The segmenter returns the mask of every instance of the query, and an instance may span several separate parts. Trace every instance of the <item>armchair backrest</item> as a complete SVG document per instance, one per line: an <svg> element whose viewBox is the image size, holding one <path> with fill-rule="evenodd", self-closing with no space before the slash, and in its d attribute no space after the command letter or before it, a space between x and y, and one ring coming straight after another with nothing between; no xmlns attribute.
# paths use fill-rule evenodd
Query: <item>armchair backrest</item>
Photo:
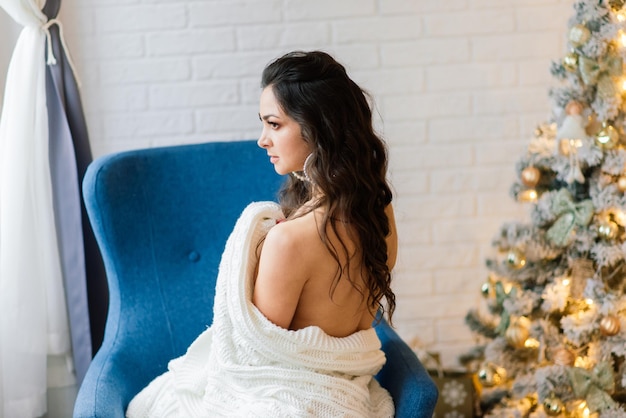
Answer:
<svg viewBox="0 0 626 418"><path fill-rule="evenodd" d="M219 142L131 151L100 158L89 167L83 183L86 206L104 259L110 289L110 302L102 353L142 351L140 364L128 364L128 385L140 385L135 392L165 370L169 360L184 353L189 344L212 322L212 309L218 265L226 240L243 208L252 201L275 200L282 179L276 173L255 141Z"/></svg>

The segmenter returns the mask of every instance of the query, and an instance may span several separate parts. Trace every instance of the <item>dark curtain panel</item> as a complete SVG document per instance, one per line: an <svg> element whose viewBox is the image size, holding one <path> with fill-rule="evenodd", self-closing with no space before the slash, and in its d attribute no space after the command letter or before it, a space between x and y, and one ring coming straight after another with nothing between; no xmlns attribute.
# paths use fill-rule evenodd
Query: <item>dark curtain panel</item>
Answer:
<svg viewBox="0 0 626 418"><path fill-rule="evenodd" d="M102 344L108 304L108 290L103 263L83 203L81 185L86 168L92 160L87 128L77 83L60 40L58 26L52 25L50 29L53 51L58 64L46 66L46 90L49 119L49 151L55 213L64 278L74 357L78 380L80 384L92 357ZM50 20L56 17L61 5L61 0L48 0L43 10Z"/></svg>

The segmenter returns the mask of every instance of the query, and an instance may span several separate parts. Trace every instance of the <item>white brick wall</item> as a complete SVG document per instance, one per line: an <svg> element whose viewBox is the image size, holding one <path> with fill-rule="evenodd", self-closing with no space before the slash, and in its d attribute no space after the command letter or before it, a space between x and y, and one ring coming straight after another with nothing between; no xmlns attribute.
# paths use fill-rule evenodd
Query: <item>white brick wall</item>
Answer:
<svg viewBox="0 0 626 418"><path fill-rule="evenodd" d="M507 193L513 178L513 166L536 125L550 115L547 90L552 81L548 71L551 60L560 58L565 50L566 23L571 14L572 0L317 0L64 0L62 14L66 35L83 82L83 96L95 156L126 149L195 142L256 137L260 128L256 114L260 73L266 62L291 49L325 49L342 61L358 83L372 92L380 115L377 124L389 143L401 248L395 276L398 301L396 325L404 339L420 338L430 349L440 351L445 364L453 364L457 355L475 343L462 321L466 311L480 301L480 286L485 278L484 257L490 253L490 240L502 221L526 217L526 209L512 202Z"/></svg>
<svg viewBox="0 0 626 418"><path fill-rule="evenodd" d="M0 7L0 111L1 111L3 104L5 84L4 82L8 68L9 61L12 53L13 48L18 36L18 26Z"/></svg>

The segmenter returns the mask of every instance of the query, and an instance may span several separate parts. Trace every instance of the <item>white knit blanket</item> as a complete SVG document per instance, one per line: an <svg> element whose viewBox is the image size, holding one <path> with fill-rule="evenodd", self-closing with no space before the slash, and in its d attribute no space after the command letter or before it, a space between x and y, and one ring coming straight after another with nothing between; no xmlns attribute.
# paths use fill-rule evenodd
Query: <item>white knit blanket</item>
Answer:
<svg viewBox="0 0 626 418"><path fill-rule="evenodd" d="M251 302L254 270L257 262L257 244L270 228L283 216L278 205L271 202L257 202L249 205L239 218L226 244L220 265L217 281L213 324L194 341L185 355L170 362L167 372L158 377L132 400L127 411L128 418L151 417L257 417L261 418L334 417L393 417L394 407L391 397L373 377L382 367L386 360L374 329L363 330L343 338L331 337L318 327L312 326L296 331L286 330L271 323Z"/></svg>

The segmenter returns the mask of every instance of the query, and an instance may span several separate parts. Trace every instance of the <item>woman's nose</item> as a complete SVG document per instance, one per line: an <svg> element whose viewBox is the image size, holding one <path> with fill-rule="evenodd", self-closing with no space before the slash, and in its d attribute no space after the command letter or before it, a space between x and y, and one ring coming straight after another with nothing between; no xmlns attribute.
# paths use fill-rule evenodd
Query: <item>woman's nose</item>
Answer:
<svg viewBox="0 0 626 418"><path fill-rule="evenodd" d="M257 142L258 146L265 149L266 148L269 146L269 141L265 135L265 134L266 133L262 132Z"/></svg>

